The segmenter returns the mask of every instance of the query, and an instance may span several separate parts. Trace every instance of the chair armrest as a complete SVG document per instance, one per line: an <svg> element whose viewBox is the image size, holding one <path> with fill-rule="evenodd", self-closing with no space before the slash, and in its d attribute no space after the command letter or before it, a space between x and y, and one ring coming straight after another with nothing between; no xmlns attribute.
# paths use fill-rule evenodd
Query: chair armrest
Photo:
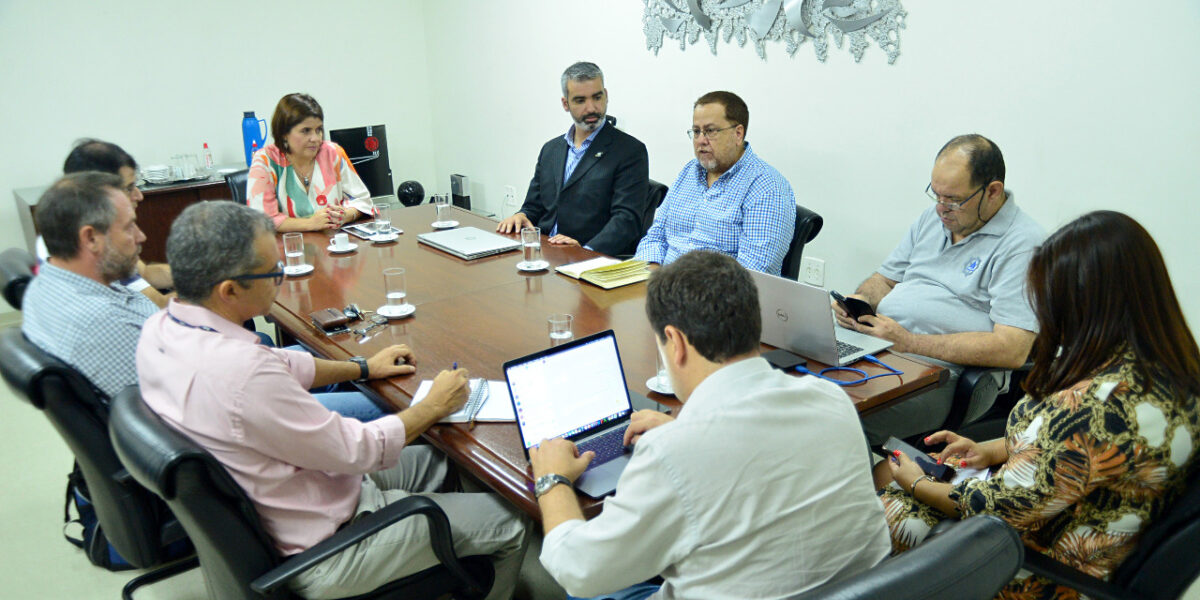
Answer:
<svg viewBox="0 0 1200 600"><path fill-rule="evenodd" d="M331 556L394 523L415 515L422 515L427 519L430 532L430 542L434 553L445 568L454 576L465 583L469 589L482 595L481 587L459 561L453 547L450 524L445 514L438 505L426 497L413 495L388 505L368 515L356 520L333 535L305 551L290 558L278 566L252 581L250 587L256 592L266 595L299 574L315 566Z"/></svg>
<svg viewBox="0 0 1200 600"><path fill-rule="evenodd" d="M1061 585L1072 588L1089 597L1101 600L1134 600L1141 597L1129 591L1070 567L1039 552L1027 550L1024 559L1023 568L1036 575L1043 577Z"/></svg>

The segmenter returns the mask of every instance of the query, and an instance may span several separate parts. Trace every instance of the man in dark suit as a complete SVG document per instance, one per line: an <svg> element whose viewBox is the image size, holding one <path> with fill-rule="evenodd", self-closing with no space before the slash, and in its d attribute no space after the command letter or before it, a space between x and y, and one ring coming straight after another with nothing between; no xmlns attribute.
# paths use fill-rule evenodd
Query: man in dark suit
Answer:
<svg viewBox="0 0 1200 600"><path fill-rule="evenodd" d="M608 96L599 67L592 63L578 61L562 74L563 106L575 122L565 135L550 140L542 148L521 210L500 222L496 231L513 234L524 227L540 227L552 244L579 245L610 255L632 253L644 231L644 220L648 199L648 156L644 143L618 129L606 120Z"/></svg>

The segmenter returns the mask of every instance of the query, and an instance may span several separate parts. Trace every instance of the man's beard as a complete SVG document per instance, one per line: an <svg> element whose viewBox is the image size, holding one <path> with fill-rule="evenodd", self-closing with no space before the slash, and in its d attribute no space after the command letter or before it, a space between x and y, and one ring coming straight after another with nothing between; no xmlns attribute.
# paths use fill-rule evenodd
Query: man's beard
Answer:
<svg viewBox="0 0 1200 600"><path fill-rule="evenodd" d="M114 281L125 279L130 277L135 271L138 260L138 253L135 253L131 256L126 257L119 254L113 246L109 245L105 249L104 253L100 261L100 271L101 275L105 280Z"/></svg>

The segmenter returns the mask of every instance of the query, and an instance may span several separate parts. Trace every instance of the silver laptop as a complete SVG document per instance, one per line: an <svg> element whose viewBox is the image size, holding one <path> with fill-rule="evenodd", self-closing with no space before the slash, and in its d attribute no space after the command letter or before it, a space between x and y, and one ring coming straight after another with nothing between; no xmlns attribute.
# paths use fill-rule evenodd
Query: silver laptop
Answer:
<svg viewBox="0 0 1200 600"><path fill-rule="evenodd" d="M830 296L822 289L777 276L751 271L751 275L757 287L762 315L762 342L775 346L829 365L846 366L869 354L874 354L893 346L890 341L837 326L833 316Z"/></svg>
<svg viewBox="0 0 1200 600"><path fill-rule="evenodd" d="M461 227L453 229L418 234L418 241L467 260L471 260L483 257L519 249L521 245L520 241L507 238L492 232L485 231L474 227Z"/></svg>
<svg viewBox="0 0 1200 600"><path fill-rule="evenodd" d="M585 472L576 483L576 489L593 498L599 498L614 491L621 474L629 460L630 453L623 445L624 430L628 427L632 410L614 333L609 330L507 362L503 366L526 458L531 448L546 439L565 438L575 442L580 452L595 451L596 455Z"/></svg>

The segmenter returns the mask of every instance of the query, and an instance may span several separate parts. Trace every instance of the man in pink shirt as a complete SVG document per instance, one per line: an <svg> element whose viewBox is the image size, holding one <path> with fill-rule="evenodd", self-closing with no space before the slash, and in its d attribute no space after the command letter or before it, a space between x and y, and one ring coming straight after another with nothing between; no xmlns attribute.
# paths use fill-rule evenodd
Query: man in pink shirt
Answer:
<svg viewBox="0 0 1200 600"><path fill-rule="evenodd" d="M465 402L468 387L466 370L441 371L426 400L409 409L366 423L328 411L307 390L312 387L345 381L392 377L414 373L415 354L405 345L388 347L368 359L329 361L305 353L264 346L239 323L269 311L284 275L273 227L267 217L241 204L202 201L186 209L172 226L166 249L179 297L145 322L137 349L137 369L143 398L164 420L209 450L248 494L282 555L297 554L326 538L355 517L417 492L437 502L449 516L458 555L492 555L496 569L495 584L488 598L511 598L527 542L525 517L493 494L445 493L449 471L445 457L424 446L405 449L405 445ZM436 564L423 520L411 519L396 524L325 561L292 581L293 590L307 598L351 597Z"/></svg>

